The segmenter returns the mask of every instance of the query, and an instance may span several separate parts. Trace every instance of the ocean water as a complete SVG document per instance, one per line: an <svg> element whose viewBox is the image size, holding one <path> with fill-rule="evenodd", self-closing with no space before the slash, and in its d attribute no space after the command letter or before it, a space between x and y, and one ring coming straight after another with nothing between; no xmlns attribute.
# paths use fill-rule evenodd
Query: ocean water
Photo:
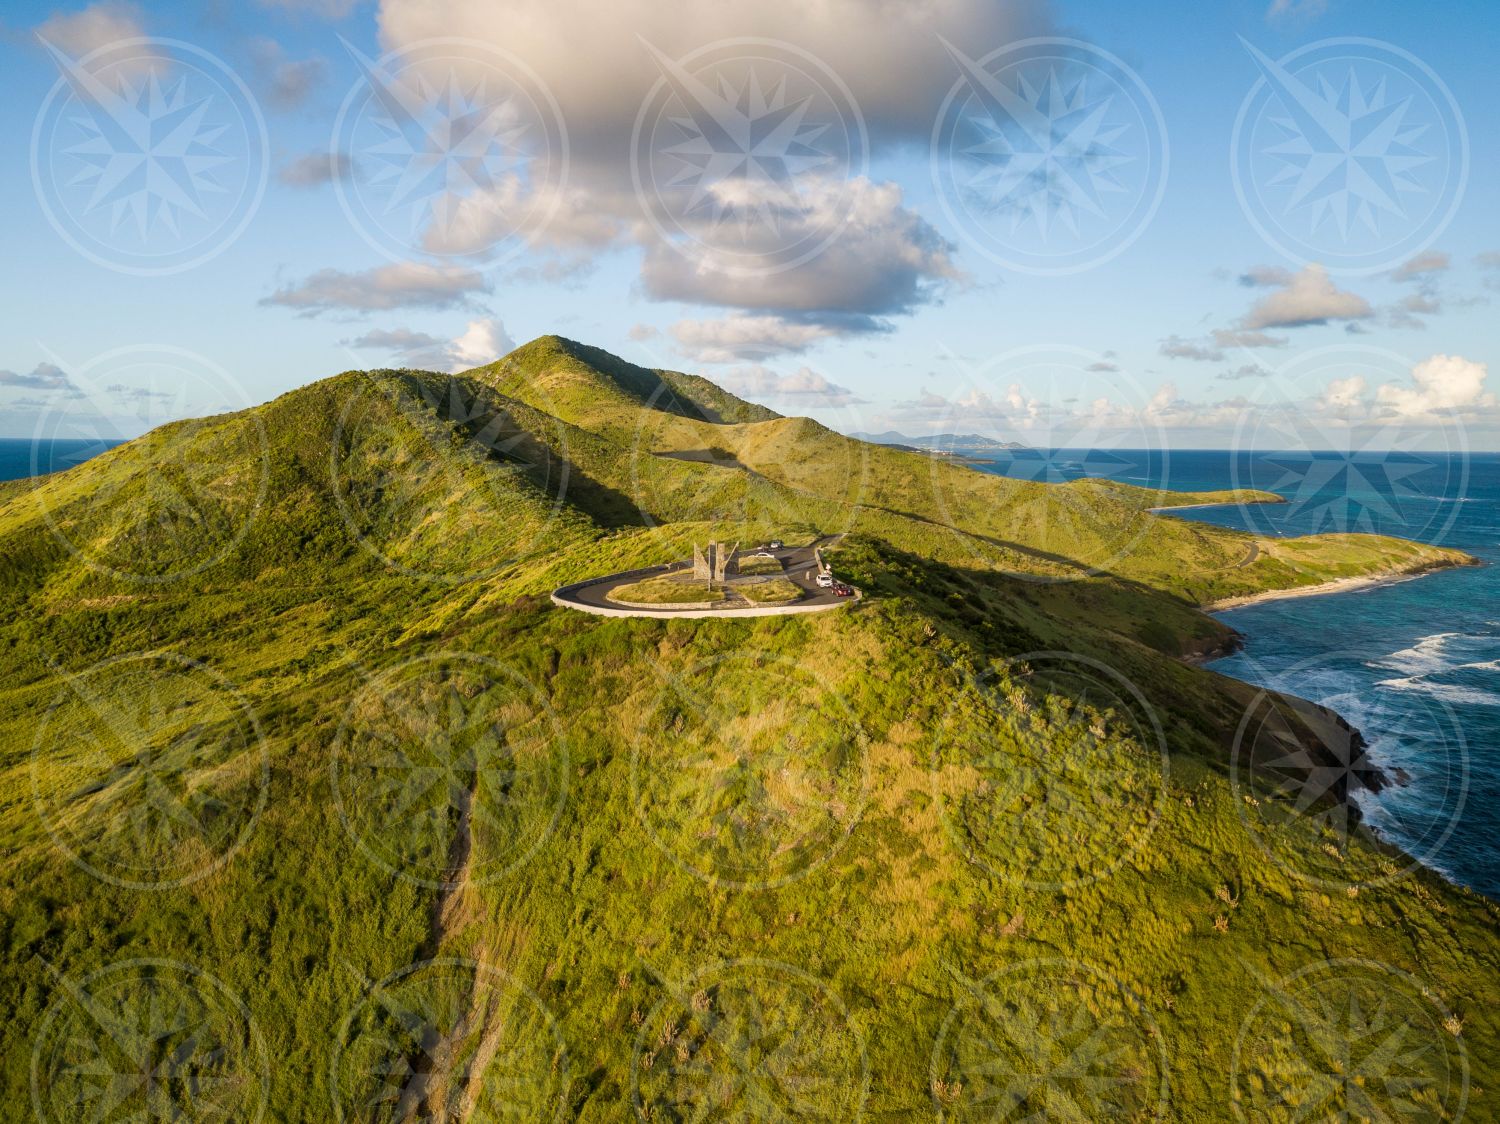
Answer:
<svg viewBox="0 0 1500 1124"><path fill-rule="evenodd" d="M100 453L119 442L103 442L87 439L34 440L29 438L0 438L0 481L15 479L67 469L89 457Z"/></svg>
<svg viewBox="0 0 1500 1124"><path fill-rule="evenodd" d="M1178 515L1271 536L1345 530L1386 533L1463 549L1490 564L1334 594L1262 603L1220 614L1247 639L1243 651L1213 663L1214 670L1330 705L1364 733L1372 760L1403 781L1359 802L1373 825L1416 858L1460 883L1500 899L1500 565L1500 455L1370 454L1359 457L1214 451L1053 450L1020 452L975 467L1005 475L1053 482L1088 475L1190 491L1252 486L1284 495L1288 504L1199 509ZM103 448L92 442L0 439L0 480L69 467Z"/></svg>
<svg viewBox="0 0 1500 1124"><path fill-rule="evenodd" d="M1452 880L1500 899L1500 564L1500 454L1365 454L1192 451L1171 452L1057 450L1020 454L981 467L1004 475L1053 481L1087 475L1194 491L1249 486L1279 493L1288 504L1198 509L1176 515L1271 536L1346 531L1384 533L1462 549L1487 563L1334 594L1264 602L1219 614L1246 638L1243 651L1210 664L1217 671L1332 706L1364 734L1370 759L1403 782L1358 800L1374 829Z"/></svg>

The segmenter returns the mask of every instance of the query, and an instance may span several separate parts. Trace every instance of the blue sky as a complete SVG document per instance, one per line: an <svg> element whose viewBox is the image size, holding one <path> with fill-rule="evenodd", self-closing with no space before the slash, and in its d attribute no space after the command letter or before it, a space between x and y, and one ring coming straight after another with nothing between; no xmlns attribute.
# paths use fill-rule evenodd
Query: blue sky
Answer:
<svg viewBox="0 0 1500 1124"><path fill-rule="evenodd" d="M787 413L807 413L845 430L978 431L1053 443L1500 448L1492 300L1500 291L1499 222L1493 189L1500 147L1487 119L1500 10L1489 4L1241 0L1217 4L922 0L893 9L877 0L832 0L817 19L778 1L672 7L649 3L301 0L61 7L11 0L0 36L9 93L0 109L6 261L0 346L0 434L56 433L60 412L103 412L126 435L167 418L247 405L352 366L469 367L537 334L558 331L650 365L697 371ZM390 129L392 90L417 96L448 131L446 187L435 197ZM150 99L163 180L142 191L110 130L90 131L124 88ZM737 163L706 139L697 117L719 102L780 133ZM1353 158L1328 162L1299 113L1321 128L1353 128ZM1055 149L1030 152L1027 123L1048 118ZM182 130L199 131L186 160L171 160Z"/></svg>

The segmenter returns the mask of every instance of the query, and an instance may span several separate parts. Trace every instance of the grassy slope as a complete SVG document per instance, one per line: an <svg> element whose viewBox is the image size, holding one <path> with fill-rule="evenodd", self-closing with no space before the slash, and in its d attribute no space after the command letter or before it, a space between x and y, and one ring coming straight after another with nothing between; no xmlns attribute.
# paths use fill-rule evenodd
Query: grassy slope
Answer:
<svg viewBox="0 0 1500 1124"><path fill-rule="evenodd" d="M849 514L774 474L778 421L715 427L718 442L754 471L629 455L639 421L585 416L593 390L548 379L573 428L479 386L413 376L348 374L242 415L158 431L145 441L180 444L184 466L219 465L171 494L137 466L146 447L127 446L62 477L0 493L0 794L0 945L6 1103L25 1105L32 1040L64 977L135 956L175 957L209 968L246 1000L274 1059L269 1120L327 1120L334 1030L368 981L438 952L492 961L533 990L556 1017L567 1055L515 1072L518 1103L561 1101L582 1120L618 1120L636 1072L649 1104L667 1096L674 1065L665 1026L695 1042L692 1018L660 1006L705 966L746 956L798 965L838 991L849 1024L804 1028L798 1047L831 1077L811 1087L816 1106L840 1116L856 1037L868 1052L872 1120L931 1114L929 1059L943 1021L973 980L1038 957L1069 955L1114 973L1153 1015L1168 1053L1171 1119L1222 1118L1236 1029L1269 980L1325 958L1369 957L1416 975L1465 1019L1473 1119L1489 1116L1500 1036L1497 907L1421 872L1350 895L1284 873L1325 844L1295 819L1267 859L1227 784L1226 748L1253 691L1174 658L1223 637L1185 593L1386 565L1385 542L1311 540L1231 578L1169 579L1150 559L1179 547L1211 564L1244 541L1146 515L1148 558L1134 573L1057 583L1015 580L1002 570L1073 571L1036 554L1019 513L1040 500L986 476L965 503L973 533L942 526L918 509L932 466L880 461L889 510L866 508L835 563L873 597L847 612L773 621L606 621L549 607L541 594L559 582L654 561L725 526L692 518L731 512L731 530L836 528ZM57 666L77 672L112 656L161 648L202 660L236 685L257 715L271 762L265 810L234 860L190 886L147 892L102 883L63 858L40 825L31 784L85 823L132 799L129 777L98 792L67 789L65 757L33 752L38 719L59 696ZM370 676L443 651L500 659L546 696L567 754L560 817L548 832L545 787L517 787L506 818L479 826L467 863L478 876L449 897L392 874L353 843L331 788L342 724ZM677 804L681 791L640 785L713 748L726 727L833 799L811 818L774 799L757 805L770 821L726 819L749 789ZM1137 685L1163 721L1168 771L1122 715L1070 715L1067 689L1020 675L1008 657L1061 649L1104 661ZM180 547L221 560L187 580L147 585L82 566L49 529L49 518L121 570L169 571ZM407 869L443 864L445 840L387 832L374 805L346 808L356 835L393 839ZM795 874L816 851L830 857L785 886L741 892L690 874L683 862ZM237 760L197 762L194 774L229 798L255 788L257 774ZM1367 882L1392 858L1360 835L1339 861L1352 883ZM250 455L268 463L268 501L242 531ZM1023 776L1044 778L1049 801L996 806L994 791ZM728 708L708 719L663 694L673 677ZM1118 1090L1117 1113L1145 1112L1151 1099L1137 1081ZM629 496L646 470L660 511L642 519ZM349 468L342 511L327 483L331 449ZM580 504L556 506L563 449ZM483 575L474 581L411 580L375 552L414 572ZM525 864L506 873L507 859L534 836L543 841ZM787 850L776 817L809 831ZM1003 525L1018 536L1013 549L984 538ZM638 1043L662 1060L633 1070ZM106 828L89 846L120 844ZM431 739L413 728L413 755Z"/></svg>
<svg viewBox="0 0 1500 1124"><path fill-rule="evenodd" d="M1261 539L1246 533L1154 515L1147 509L1203 502L1277 501L1271 492L1177 493L1089 479L1058 486L1006 479L915 453L846 438L807 418L777 418L734 425L712 424L680 413L641 409L641 400L667 395L649 388L661 374L623 365L602 369L589 363L593 351L558 337L542 337L473 376L627 448L631 477L645 477L666 454L704 458L688 517L729 516L754 526L807 513L836 522L836 530L861 529L897 541L921 543L924 552L973 565L1046 577L1073 576L1080 567L1101 570L1202 603L1397 566L1411 569L1463 560L1459 553L1378 536L1341 536L1340 542ZM737 509L713 489L726 489L725 477L743 480L747 489L770 480L794 490L796 499L772 492ZM650 480L618 482L649 507L661 506Z"/></svg>

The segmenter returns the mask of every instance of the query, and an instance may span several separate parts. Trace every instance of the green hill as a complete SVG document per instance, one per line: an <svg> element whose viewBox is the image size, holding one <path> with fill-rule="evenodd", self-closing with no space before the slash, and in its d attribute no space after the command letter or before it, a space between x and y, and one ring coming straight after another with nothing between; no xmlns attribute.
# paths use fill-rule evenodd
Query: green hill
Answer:
<svg viewBox="0 0 1500 1124"><path fill-rule="evenodd" d="M547 337L456 378L411 371L346 372L245 412L165 427L58 476L0 486L0 995L4 1101L19 1119L171 1118L171 1105L234 1120L1138 1119L1323 1118L1332 1113L1433 1119L1490 1117L1500 1063L1500 940L1495 903L1447 884L1373 838L1337 796L1380 778L1348 761L1353 734L1328 713L1211 673L1183 659L1227 644L1227 630L1195 606L1220 597L1464 560L1452 552L1367 535L1267 541L1150 512L1203 498L1090 482L1056 486L1010 481L775 415L691 376L645 370L573 342ZM751 620L603 620L552 606L556 585L686 555L692 542L842 533L832 561L867 597L839 613ZM1380 1029L1395 1078L1328 1090L1328 1052ZM1288 757L1343 778L1308 809L1263 764ZM1412 1041L1393 1043L1387 1023L1405 1004ZM1246 716L1264 743L1248 769ZM172 1081L115 1079L153 1066Z"/></svg>

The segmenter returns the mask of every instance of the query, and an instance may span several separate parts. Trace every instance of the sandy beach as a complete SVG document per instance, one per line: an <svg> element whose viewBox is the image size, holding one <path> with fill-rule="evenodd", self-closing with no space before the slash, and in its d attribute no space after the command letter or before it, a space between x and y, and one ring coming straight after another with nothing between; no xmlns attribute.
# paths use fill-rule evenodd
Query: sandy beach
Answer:
<svg viewBox="0 0 1500 1124"><path fill-rule="evenodd" d="M1262 602L1330 594L1410 580L1444 567L1430 567L1416 570L1378 575L1343 578L1311 585L1278 590L1270 590L1253 594L1231 597L1204 604L1200 608L1206 612L1220 612Z"/></svg>

